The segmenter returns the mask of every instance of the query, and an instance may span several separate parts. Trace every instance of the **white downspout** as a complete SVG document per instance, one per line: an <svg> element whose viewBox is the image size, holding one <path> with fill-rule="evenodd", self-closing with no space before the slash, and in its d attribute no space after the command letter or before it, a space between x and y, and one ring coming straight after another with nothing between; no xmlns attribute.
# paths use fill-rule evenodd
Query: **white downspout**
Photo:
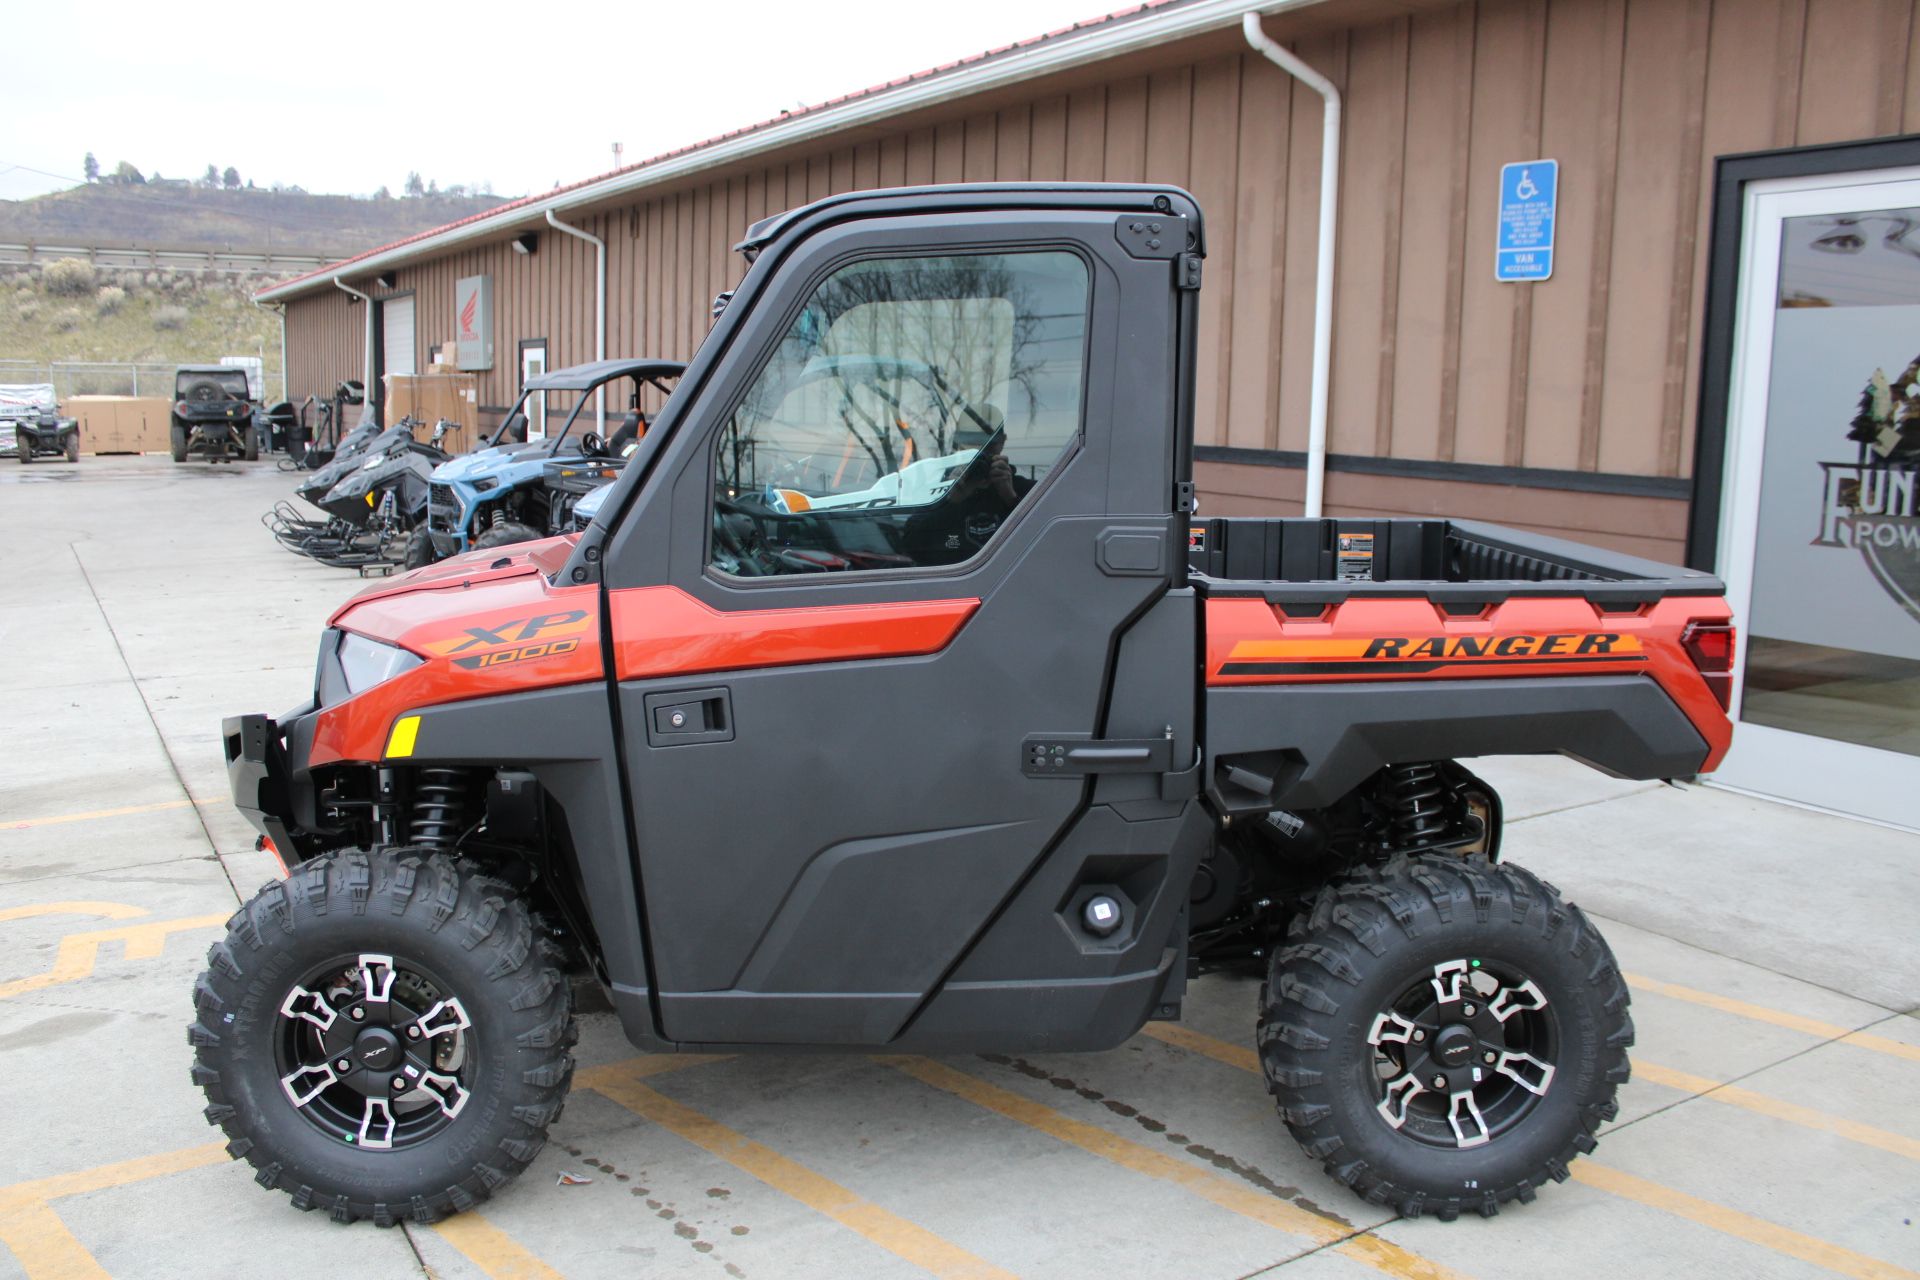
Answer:
<svg viewBox="0 0 1920 1280"><path fill-rule="evenodd" d="M556 229L592 243L597 249L596 312L596 362L605 360L606 306L606 246L601 238L560 221L549 209L545 215L546 221ZM603 384L596 392L597 433L605 440L605 392Z"/></svg>
<svg viewBox="0 0 1920 1280"><path fill-rule="evenodd" d="M375 321L373 313L374 301L371 296L344 283L337 275L332 281L339 289L362 300L367 306L364 328L365 332L365 347L363 371L364 387L363 394L369 406L373 403L376 393L373 374L374 363L374 341ZM342 430L341 424L336 424L336 430Z"/></svg>
<svg viewBox="0 0 1920 1280"><path fill-rule="evenodd" d="M281 401L289 400L288 390L287 342L286 337L286 314L284 304L263 304L256 300L252 303L258 309L276 316L279 322L279 327L281 370Z"/></svg>
<svg viewBox="0 0 1920 1280"><path fill-rule="evenodd" d="M1326 454L1332 327L1334 254L1336 244L1341 120L1340 92L1327 78L1266 35L1257 12L1243 14L1243 30L1248 43L1268 59L1324 97L1323 130L1308 448L1304 516L1322 516Z"/></svg>

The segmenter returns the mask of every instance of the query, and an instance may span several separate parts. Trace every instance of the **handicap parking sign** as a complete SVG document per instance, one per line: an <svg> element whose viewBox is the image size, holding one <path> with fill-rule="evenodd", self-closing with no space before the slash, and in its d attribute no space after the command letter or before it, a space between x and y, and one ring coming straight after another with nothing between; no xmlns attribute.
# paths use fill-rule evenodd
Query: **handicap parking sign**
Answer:
<svg viewBox="0 0 1920 1280"><path fill-rule="evenodd" d="M1552 275L1558 168L1557 160L1539 160L1506 164L1502 167L1495 277L1501 281L1544 281Z"/></svg>

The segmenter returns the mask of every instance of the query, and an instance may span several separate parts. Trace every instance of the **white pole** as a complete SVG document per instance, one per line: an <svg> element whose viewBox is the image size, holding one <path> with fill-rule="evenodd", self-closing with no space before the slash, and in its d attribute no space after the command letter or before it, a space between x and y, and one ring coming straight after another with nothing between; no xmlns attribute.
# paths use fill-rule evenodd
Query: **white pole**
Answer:
<svg viewBox="0 0 1920 1280"><path fill-rule="evenodd" d="M365 332L365 347L363 373L365 402L369 407L375 403L376 388L373 384L374 354L374 331L373 300L370 295L348 286L339 276L335 276L332 283L345 292L361 299L367 306L364 328Z"/></svg>
<svg viewBox="0 0 1920 1280"><path fill-rule="evenodd" d="M1243 31L1250 46L1324 97L1320 191L1308 448L1304 515L1314 518L1322 515L1326 455L1332 323L1334 252L1336 246L1341 119L1341 100L1337 88L1327 78L1266 35L1257 12L1243 14Z"/></svg>
<svg viewBox="0 0 1920 1280"><path fill-rule="evenodd" d="M596 312L596 361L605 361L606 248L603 239L558 220L551 209L545 215L547 222L556 229L590 242L597 248ZM596 392L596 409L597 431L604 442L606 429L605 425L604 384Z"/></svg>

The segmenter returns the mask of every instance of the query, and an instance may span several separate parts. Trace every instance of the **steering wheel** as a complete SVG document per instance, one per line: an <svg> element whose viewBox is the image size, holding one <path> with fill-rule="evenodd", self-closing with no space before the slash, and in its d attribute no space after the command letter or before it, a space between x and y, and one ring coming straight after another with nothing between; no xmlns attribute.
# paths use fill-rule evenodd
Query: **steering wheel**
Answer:
<svg viewBox="0 0 1920 1280"><path fill-rule="evenodd" d="M605 454L606 446L604 441L596 431L586 431L581 438L581 446L584 453L590 456L599 456Z"/></svg>
<svg viewBox="0 0 1920 1280"><path fill-rule="evenodd" d="M765 576L768 572L761 561L741 542L726 520L726 508L732 508L733 504L716 499L713 522L714 542L715 549L733 560L736 565L735 572L740 576Z"/></svg>

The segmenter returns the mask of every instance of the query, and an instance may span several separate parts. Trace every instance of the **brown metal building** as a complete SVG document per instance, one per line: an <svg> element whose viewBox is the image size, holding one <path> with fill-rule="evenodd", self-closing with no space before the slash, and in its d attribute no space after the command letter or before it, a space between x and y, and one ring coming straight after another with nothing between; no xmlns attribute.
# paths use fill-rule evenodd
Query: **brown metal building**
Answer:
<svg viewBox="0 0 1920 1280"><path fill-rule="evenodd" d="M1312 0L1266 6L1265 30L1339 85L1344 101L1326 501L1329 514L1457 513L1561 533L1668 560L1682 559L1689 513L1716 156L1874 137L1920 128L1920 30L1913 0ZM413 368L454 335L455 280L486 275L493 289L493 367L478 374L481 409L497 415L515 398L523 345L544 340L549 367L595 356L595 248L547 224L547 212L606 241L606 353L689 357L708 327L709 301L745 270L729 247L754 218L839 191L930 182L1075 179L1168 182L1192 189L1209 216L1197 431L1202 509L1214 514L1299 511L1307 426L1322 113L1320 97L1247 46L1239 22L1246 3L1168 0L852 96L446 227L263 291L261 301L284 303L288 389L297 398L362 374L367 307L335 286L336 277L380 302L411 298ZM1560 161L1556 267L1544 283L1497 283L1493 265L1501 164L1544 157Z"/></svg>

